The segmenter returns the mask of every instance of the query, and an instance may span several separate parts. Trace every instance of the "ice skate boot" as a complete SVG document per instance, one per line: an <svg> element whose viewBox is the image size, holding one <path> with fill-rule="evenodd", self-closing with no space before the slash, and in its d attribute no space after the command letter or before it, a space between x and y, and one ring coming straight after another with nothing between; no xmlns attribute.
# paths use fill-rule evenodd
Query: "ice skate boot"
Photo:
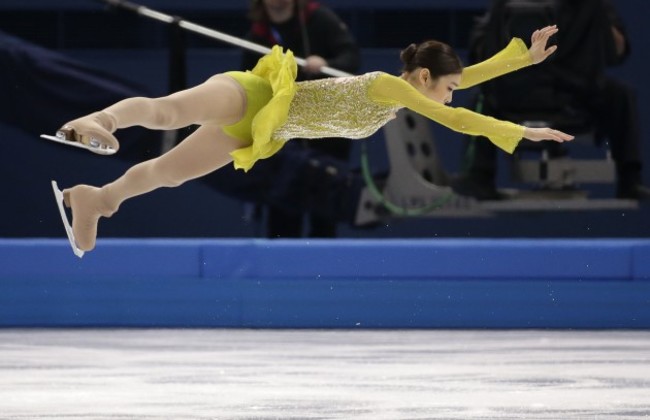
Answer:
<svg viewBox="0 0 650 420"><path fill-rule="evenodd" d="M57 131L56 136L44 135L40 137L53 141L71 146L83 148L98 154L108 155L116 153L119 148L119 143L112 133L115 129L115 119L105 112L97 112L67 123Z"/></svg>
<svg viewBox="0 0 650 420"><path fill-rule="evenodd" d="M51 183L57 204L58 209L70 244L75 255L82 259L84 252L77 246L72 228L70 224L65 210L64 197L62 192L59 188L56 181L52 180Z"/></svg>
<svg viewBox="0 0 650 420"><path fill-rule="evenodd" d="M112 206L106 202L100 188L84 185L78 185L72 188L60 191L54 180L52 184L59 203L59 207L66 230L75 254L81 257L83 252L92 250L95 246L97 231L97 225L100 217L109 217L117 210L117 206ZM69 223L63 205L71 209L72 215L72 226L69 230ZM81 256L77 253L81 251Z"/></svg>

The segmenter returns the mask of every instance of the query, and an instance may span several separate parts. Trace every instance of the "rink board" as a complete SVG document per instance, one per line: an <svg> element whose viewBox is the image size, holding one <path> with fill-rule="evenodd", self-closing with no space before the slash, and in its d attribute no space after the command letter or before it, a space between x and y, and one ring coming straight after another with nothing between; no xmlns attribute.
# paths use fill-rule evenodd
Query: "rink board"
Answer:
<svg viewBox="0 0 650 420"><path fill-rule="evenodd" d="M512 240L500 239L372 240L192 240L164 239L100 240L96 249L79 260L72 253L66 240L0 240L0 327L230 327L283 328L650 328L650 240Z"/></svg>

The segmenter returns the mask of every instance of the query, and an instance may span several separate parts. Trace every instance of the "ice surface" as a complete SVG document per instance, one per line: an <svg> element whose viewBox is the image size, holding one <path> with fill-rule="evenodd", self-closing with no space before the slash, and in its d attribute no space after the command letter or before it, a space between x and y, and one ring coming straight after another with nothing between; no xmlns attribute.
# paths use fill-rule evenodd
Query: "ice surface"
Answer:
<svg viewBox="0 0 650 420"><path fill-rule="evenodd" d="M650 416L650 331L399 331L297 330L0 330L0 419L82 418L87 419L430 419L636 419Z"/></svg>

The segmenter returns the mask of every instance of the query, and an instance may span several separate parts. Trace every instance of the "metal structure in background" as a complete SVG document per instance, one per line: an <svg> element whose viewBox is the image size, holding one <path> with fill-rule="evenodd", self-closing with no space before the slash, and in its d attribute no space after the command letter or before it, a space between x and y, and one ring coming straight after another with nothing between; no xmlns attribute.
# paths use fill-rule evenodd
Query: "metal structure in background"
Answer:
<svg viewBox="0 0 650 420"><path fill-rule="evenodd" d="M100 0L110 5L132 11L142 16L168 24L172 24L188 31L245 49L263 54L269 53L271 49L261 45L199 25L181 18L165 14L141 5L136 4L128 1L118 0ZM324 66L320 71L326 75L338 77L352 76L352 74L345 72L326 66ZM306 63L305 59L296 57L297 64L304 67Z"/></svg>
<svg viewBox="0 0 650 420"><path fill-rule="evenodd" d="M501 212L542 211L582 211L638 209L638 203L634 200L608 199L590 199L586 191L577 188L566 190L550 188L546 189L520 190L511 189L501 190L504 196L503 200L481 201L454 194L448 184L447 176L438 156L434 138L429 128L429 121L407 109L397 113L397 118L384 128L391 171L386 179L377 183L370 176L370 169L362 157L362 169L367 186L361 193L355 217L355 225L373 224L392 217L489 217ZM569 178L574 183L591 183L610 182L612 178L611 168L601 166L601 162L571 160L568 156L560 160L547 161L534 159L527 162L517 161L513 169L518 170L522 182L538 184L540 172L546 173L546 181L565 181Z"/></svg>

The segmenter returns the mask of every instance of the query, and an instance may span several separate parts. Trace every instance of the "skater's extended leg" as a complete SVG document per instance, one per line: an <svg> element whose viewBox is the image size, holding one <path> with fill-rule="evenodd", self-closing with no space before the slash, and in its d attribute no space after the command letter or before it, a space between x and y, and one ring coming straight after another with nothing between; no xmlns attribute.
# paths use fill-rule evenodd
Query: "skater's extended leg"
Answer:
<svg viewBox="0 0 650 420"><path fill-rule="evenodd" d="M114 213L122 202L128 198L149 192L160 187L175 187L187 181L207 174L231 162L230 152L244 146L243 142L225 134L218 125L204 125L167 153L157 158L138 164L127 170L125 174L113 182L99 188L83 185L79 185L64 191L64 196L67 205L71 206L73 215L72 229L79 249L86 251L93 249L95 245L98 221L101 216L108 217Z"/></svg>
<svg viewBox="0 0 650 420"><path fill-rule="evenodd" d="M119 143L112 134L115 130L138 125L153 129L176 129L195 124L227 125L235 123L244 115L246 107L246 98L243 88L233 79L224 75L216 75L196 87L174 93L165 97L156 98L134 97L123 100L103 110L66 123L63 128L74 130L77 140L87 144L91 136L115 149L119 148Z"/></svg>

